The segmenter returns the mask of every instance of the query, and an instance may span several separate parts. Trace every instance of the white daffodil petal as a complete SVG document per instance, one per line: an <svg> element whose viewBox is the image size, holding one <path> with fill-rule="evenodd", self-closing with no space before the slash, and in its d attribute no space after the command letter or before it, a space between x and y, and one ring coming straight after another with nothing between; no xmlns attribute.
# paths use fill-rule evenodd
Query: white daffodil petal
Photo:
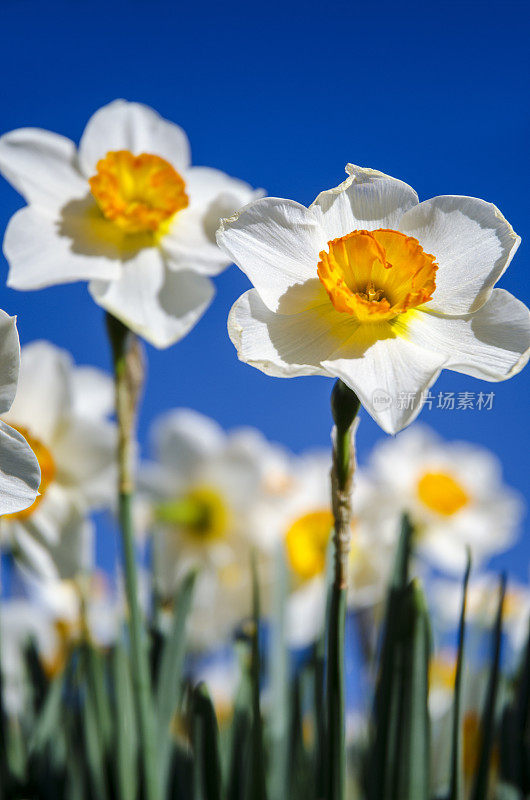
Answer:
<svg viewBox="0 0 530 800"><path fill-rule="evenodd" d="M283 315L271 312L263 302L256 290L249 290L238 299L231 310L228 321L228 333L237 350L239 359L259 369L266 374L278 377L294 377L300 375L324 375L328 373L321 365L351 334L356 324L349 315L340 315L329 302L296 314Z"/></svg>
<svg viewBox="0 0 530 800"><path fill-rule="evenodd" d="M369 331L368 326L360 326L346 343L321 363L329 374L341 378L358 396L363 406L374 419L387 433L395 434L413 420L421 409L421 396L436 380L446 361L446 355L426 350L390 332L386 338Z"/></svg>
<svg viewBox="0 0 530 800"><path fill-rule="evenodd" d="M87 179L95 174L97 162L111 151L127 150L136 155L146 153L159 156L165 159L179 172L185 171L190 162L190 146L185 132L177 125L166 120L151 108L139 103L129 102L119 99L101 108L90 118L81 139L79 149L79 161L81 169Z"/></svg>
<svg viewBox="0 0 530 800"><path fill-rule="evenodd" d="M32 505L36 498L41 478L39 464L33 452L22 435L0 420L0 514L12 514L27 508Z"/></svg>
<svg viewBox="0 0 530 800"><path fill-rule="evenodd" d="M20 372L17 394L9 412L4 417L8 423L27 428L30 432L35 431L38 438L48 445L52 442L56 431L68 413L71 402L70 373L72 366L70 354L45 341L38 341L27 345L22 349Z"/></svg>
<svg viewBox="0 0 530 800"><path fill-rule="evenodd" d="M446 368L489 381L500 381L511 377L519 372L527 363L530 351L530 313L527 307L505 290L495 289L487 302L476 313L459 317L450 317L427 313L415 313L407 334L410 341L424 348L447 355Z"/></svg>
<svg viewBox="0 0 530 800"><path fill-rule="evenodd" d="M139 251L134 258L125 263L120 280L110 282L94 281L89 284L90 293L96 302L156 347L164 348L183 338L203 314L213 298L214 288L209 278L190 272L172 272L165 267L159 250L151 248Z"/></svg>
<svg viewBox="0 0 530 800"><path fill-rule="evenodd" d="M114 411L114 381L110 375L94 367L88 366L75 368L71 377L73 394L72 399L74 415L90 419L102 420Z"/></svg>
<svg viewBox="0 0 530 800"><path fill-rule="evenodd" d="M152 446L162 467L176 474L181 473L191 480L193 475L204 461L210 459L220 452L225 443L226 437L221 427L213 420L197 412L187 409L178 409L167 413L157 420L152 432Z"/></svg>
<svg viewBox="0 0 530 800"><path fill-rule="evenodd" d="M13 526L12 534L13 540L13 546L18 562L28 567L31 573L38 576L46 581L55 580L59 577L57 568L46 546L40 543L27 529L23 524L17 523Z"/></svg>
<svg viewBox="0 0 530 800"><path fill-rule="evenodd" d="M436 276L436 289L428 308L445 314L460 315L476 311L486 302L494 285L508 266L520 243L520 239L498 209L492 204L473 197L451 196L440 196L423 202L406 213L399 224L399 230L416 238L426 252L434 256L438 265Z"/></svg>
<svg viewBox="0 0 530 800"><path fill-rule="evenodd" d="M303 206L293 201L271 198L262 198L248 205L233 217L222 221L217 233L218 244L249 278L270 310L285 313L292 313L303 309L303 304L290 302L290 297L295 295L300 286L313 279L317 280L317 266L321 250L327 246L327 240L313 213Z"/></svg>
<svg viewBox="0 0 530 800"><path fill-rule="evenodd" d="M115 427L109 423L105 425L102 421L77 418L73 418L63 424L54 442L54 457L61 466L63 481L68 485L79 486L79 496L91 507L110 505L116 490L115 483L115 468L114 459L117 441Z"/></svg>
<svg viewBox="0 0 530 800"><path fill-rule="evenodd" d="M185 174L186 189L190 202L190 206L205 210L221 196L232 196L237 204L230 213L234 213L237 209L246 204L252 199L256 193L248 183L230 176L218 169L206 167L190 167ZM218 227L217 223L213 231L213 235ZM221 216L229 216L228 213Z"/></svg>
<svg viewBox="0 0 530 800"><path fill-rule="evenodd" d="M81 230L85 223L84 213L85 201L74 201L65 218L52 220L42 214L40 210L30 206L20 209L10 220L4 237L4 253L10 265L7 285L21 290L42 288L56 284L96 279L114 279L120 276L121 264L119 259L105 254L107 246L97 240L90 242L87 236L77 238L73 233L78 222ZM77 215L73 208L74 204L81 206Z"/></svg>
<svg viewBox="0 0 530 800"><path fill-rule="evenodd" d="M18 334L16 326L16 318L10 316L5 312L0 310L0 413L6 413L12 404L17 390L17 385L19 373L20 355L20 350Z"/></svg>
<svg viewBox="0 0 530 800"><path fill-rule="evenodd" d="M229 217L252 200L260 196L248 184L233 178L218 170L204 167L192 167L185 173L186 190L190 199L190 205L176 216L169 232L160 242L170 269L191 269L202 274L215 275L231 263L231 257L226 255L216 244L216 232L222 218Z"/></svg>
<svg viewBox="0 0 530 800"><path fill-rule="evenodd" d="M22 128L10 132L0 137L0 171L15 188L28 202L39 206L43 212L48 214L59 207L69 198L82 196L86 191L86 184L77 168L77 155L74 143L65 137L45 130L29 128Z"/></svg>
<svg viewBox="0 0 530 800"><path fill-rule="evenodd" d="M416 192L405 183L377 171L363 168L348 164L346 170L349 176L343 183L332 189L321 192L310 207L320 219L321 224L325 231L327 241L343 236L355 230L372 230L380 228L396 229L400 220L404 213L419 203Z"/></svg>
<svg viewBox="0 0 530 800"><path fill-rule="evenodd" d="M84 513L72 504L65 509L65 513L57 520L50 518L49 522L54 525L60 532L57 543L49 545L47 548L59 577L64 580L68 580L78 576L80 572L88 572L94 569L94 554L95 528L93 522L85 517ZM34 522L41 521L36 514Z"/></svg>

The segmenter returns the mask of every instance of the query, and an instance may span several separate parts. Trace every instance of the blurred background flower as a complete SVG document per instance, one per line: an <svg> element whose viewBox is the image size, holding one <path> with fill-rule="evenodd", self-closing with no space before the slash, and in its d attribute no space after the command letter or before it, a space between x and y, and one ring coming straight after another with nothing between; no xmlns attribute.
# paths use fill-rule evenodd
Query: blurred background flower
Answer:
<svg viewBox="0 0 530 800"><path fill-rule="evenodd" d="M494 554L505 552L514 544L519 534L524 505L521 497L503 483L500 463L490 451L466 442L443 442L433 430L418 424L377 446L370 457L368 467L377 494L371 504L375 527L395 529L395 516L407 511L414 527L415 550L435 567L462 575L466 565L466 548L470 549L473 566L480 567Z"/></svg>
<svg viewBox="0 0 530 800"><path fill-rule="evenodd" d="M93 526L89 518L90 511L112 506L115 487L115 429L109 418L112 408L112 385L109 377L91 368L76 368L69 353L45 341L39 341L25 346L22 351L19 383L15 400L3 419L23 434L36 454L41 470L40 494L30 507L3 517L0 523L0 540L3 549L8 549L21 567L29 569L45 579L68 578L94 566Z"/></svg>

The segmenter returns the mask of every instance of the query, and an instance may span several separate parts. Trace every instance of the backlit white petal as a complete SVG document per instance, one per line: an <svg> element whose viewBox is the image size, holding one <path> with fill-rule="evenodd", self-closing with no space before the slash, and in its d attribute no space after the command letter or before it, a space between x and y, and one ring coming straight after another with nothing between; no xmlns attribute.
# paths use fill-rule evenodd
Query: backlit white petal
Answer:
<svg viewBox="0 0 530 800"><path fill-rule="evenodd" d="M67 416L71 402L70 372L72 368L72 362L70 354L45 341L38 341L27 345L22 349L19 382L16 396L9 412L3 417L11 424L24 427L49 446L53 440L62 420Z"/></svg>
<svg viewBox="0 0 530 800"><path fill-rule="evenodd" d="M121 273L121 260L117 258L114 246L108 246L99 239L90 239L84 210L86 206L85 201L73 201L64 212L63 217L52 220L32 206L22 208L13 216L8 224L4 240L4 253L9 263L8 286L18 289L37 289L61 283L67 283L98 278L114 279Z"/></svg>
<svg viewBox="0 0 530 800"><path fill-rule="evenodd" d="M50 558L57 575L62 579L71 579L85 571L94 570L94 539L95 531L93 522L86 517L84 510L76 507L75 503L51 503L43 501L42 505L31 518L28 530L37 542L44 541L43 535L47 529L56 531L56 541L47 542L45 549Z"/></svg>
<svg viewBox="0 0 530 800"><path fill-rule="evenodd" d="M0 515L15 513L31 506L36 498L40 481L40 470L38 462L27 442L19 432L14 430L5 423L0 420Z"/></svg>
<svg viewBox="0 0 530 800"><path fill-rule="evenodd" d="M191 269L202 274L215 275L231 263L231 258L218 247L216 241L216 232L222 218L229 217L252 200L263 194L255 191L248 184L233 178L218 170L204 167L191 167L185 175L186 188L190 201L189 207L177 214L169 232L160 242L170 269Z"/></svg>
<svg viewBox="0 0 530 800"><path fill-rule="evenodd" d="M20 356L20 351L18 334L16 326L16 318L10 316L5 312L0 310L0 413L4 414L11 406L14 399L17 388L17 383L19 374Z"/></svg>
<svg viewBox="0 0 530 800"><path fill-rule="evenodd" d="M179 340L193 327L209 305L214 295L214 286L208 278L191 272L172 272L166 268L159 250L155 248L145 248L124 264L121 278L112 282L94 281L90 283L89 290L94 300L139 335L158 348L165 348Z"/></svg>
<svg viewBox="0 0 530 800"><path fill-rule="evenodd" d="M270 310L290 314L294 310L286 300L286 295L302 284L317 277L318 254L327 244L326 238L313 213L303 206L293 201L274 198L262 198L248 205L233 217L222 221L217 233L217 242L224 251L247 275Z"/></svg>
<svg viewBox="0 0 530 800"><path fill-rule="evenodd" d="M349 315L343 315L336 311L329 301L300 313L283 315L269 311L256 290L250 290L241 296L231 309L228 321L228 333L237 350L239 359L259 369L266 374L278 377L293 377L301 375L324 375L328 373L321 365L350 335L356 324Z"/></svg>
<svg viewBox="0 0 530 800"><path fill-rule="evenodd" d="M220 452L225 444L226 437L221 427L213 420L195 411L188 409L178 409L169 412L158 418L152 430L152 446L158 460L163 467L176 475L182 474L191 481L202 463Z"/></svg>
<svg viewBox="0 0 530 800"><path fill-rule="evenodd" d="M190 167L185 173L186 189L190 202L190 207L205 210L219 198L225 196L232 199L234 204L232 213L255 198L256 192L248 183L230 176L218 169L206 167ZM213 231L214 235L217 228L217 223ZM224 214L221 216L228 216L231 214Z"/></svg>
<svg viewBox="0 0 530 800"><path fill-rule="evenodd" d="M99 109L88 121L79 146L79 160L81 169L87 179L95 174L97 162L111 151L127 150L136 155L146 153L160 156L169 162L179 172L185 171L190 162L190 151L189 142L185 133L179 126L166 120L148 106L119 99Z"/></svg>
<svg viewBox="0 0 530 800"><path fill-rule="evenodd" d="M427 253L434 255L439 266L436 275L436 289L428 308L447 314L458 315L476 311L486 302L494 285L508 266L520 243L520 239L498 209L492 204L473 197L451 196L440 196L423 202L406 213L399 224L399 230L416 238Z"/></svg>
<svg viewBox="0 0 530 800"><path fill-rule="evenodd" d="M72 385L72 393L73 413L77 416L93 419L102 419L110 415L114 409L114 381L110 375L96 368L89 366L75 368L71 377Z"/></svg>
<svg viewBox="0 0 530 800"><path fill-rule="evenodd" d="M59 575L57 568L47 548L32 535L23 524L16 522L12 527L13 547L17 555L17 561L21 564L29 568L30 572L47 581L57 579Z"/></svg>
<svg viewBox="0 0 530 800"><path fill-rule="evenodd" d="M390 325L387 338L369 330L369 326L361 325L345 343L326 360L322 364L329 374L341 378L358 396L363 406L379 425L388 433L394 434L411 422L421 410L421 394L434 383L446 361L446 355L429 351L391 333Z"/></svg>
<svg viewBox="0 0 530 800"><path fill-rule="evenodd" d="M408 331L409 340L420 346L447 355L446 368L489 381L500 381L511 377L519 372L527 363L530 351L530 313L527 307L505 290L495 289L487 302L476 313L458 317L449 317L428 313L418 313L414 316Z"/></svg>
<svg viewBox="0 0 530 800"><path fill-rule="evenodd" d="M325 231L327 242L359 229L370 230L381 228L396 229L401 218L406 211L418 204L417 193L405 183L377 171L348 164L346 170L349 176L343 183L332 189L321 192L311 206Z"/></svg>
<svg viewBox="0 0 530 800"><path fill-rule="evenodd" d="M94 508L109 505L116 491L115 456L117 440L115 427L109 423L88 419L73 418L63 424L54 442L54 457L61 468L61 477L65 483L78 487L80 498L89 506Z"/></svg>
<svg viewBox="0 0 530 800"><path fill-rule="evenodd" d="M0 137L0 171L14 187L28 202L39 206L43 212L49 214L72 198L81 196L88 189L77 167L77 155L74 143L65 137L45 130L30 128L22 128L10 132Z"/></svg>

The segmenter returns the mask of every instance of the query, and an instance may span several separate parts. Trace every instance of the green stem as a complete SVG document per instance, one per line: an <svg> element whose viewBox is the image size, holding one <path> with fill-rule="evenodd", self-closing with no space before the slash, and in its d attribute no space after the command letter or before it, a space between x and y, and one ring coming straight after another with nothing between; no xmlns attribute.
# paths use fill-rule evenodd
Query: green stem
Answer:
<svg viewBox="0 0 530 800"><path fill-rule="evenodd" d="M153 719L147 645L138 595L138 583L132 511L134 485L133 452L135 436L137 403L143 380L143 365L138 339L120 322L107 313L107 329L112 348L115 380L116 411L118 426L118 492L119 508L118 513L124 563L125 585L129 614L131 669L136 709L145 800L159 800L159 787Z"/></svg>
<svg viewBox="0 0 530 800"><path fill-rule="evenodd" d="M326 698L327 750L326 782L327 786L326 800L344 800L346 768L345 737L344 636L347 593L347 571L351 537L351 492L354 468L353 442L351 428L360 406L358 397L339 379L332 390L331 404L335 426L333 444L333 464L331 476L333 514L334 518L333 547L333 580L331 591L328 626Z"/></svg>

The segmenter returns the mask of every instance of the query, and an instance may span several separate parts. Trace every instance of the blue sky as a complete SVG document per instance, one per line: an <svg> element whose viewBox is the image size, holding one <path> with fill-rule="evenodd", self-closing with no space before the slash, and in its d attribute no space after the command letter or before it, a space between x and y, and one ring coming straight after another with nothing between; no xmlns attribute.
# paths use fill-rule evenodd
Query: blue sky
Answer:
<svg viewBox="0 0 530 800"><path fill-rule="evenodd" d="M89 116L100 106L117 97L144 102L184 127L191 139L193 163L218 167L274 194L309 204L319 191L342 182L346 161L376 168L409 182L423 199L440 194L469 194L496 203L524 240L501 285L528 303L530 298L528 188L528 15L524 3L506 2L495 11L475 2L427 4L278 3L180 4L158 0L113 3L3 0L0 62L2 78L1 132L23 126L46 127L78 140ZM149 349L149 379L140 422L141 440L145 448L147 427L155 415L168 407L189 406L215 417L225 428L245 423L260 427L267 436L298 450L329 444L330 421L328 402L332 381L323 378L271 379L238 361L225 329L230 304L249 286L246 278L234 266L216 280L218 294L211 308L190 336L166 352ZM502 459L506 481L523 492L528 491L530 370L506 383L488 384L453 373L444 373L434 391L496 392L491 411L425 410L421 418L447 437L485 444ZM110 366L102 313L89 297L84 283L21 294L1 285L0 307L18 316L21 342L44 337L70 350L78 362ZM527 575L530 549L528 532L515 551L494 561L524 579ZM360 461L383 434L365 413L358 433ZM0 181L0 229L23 201L6 182ZM8 267L2 258L2 276Z"/></svg>

